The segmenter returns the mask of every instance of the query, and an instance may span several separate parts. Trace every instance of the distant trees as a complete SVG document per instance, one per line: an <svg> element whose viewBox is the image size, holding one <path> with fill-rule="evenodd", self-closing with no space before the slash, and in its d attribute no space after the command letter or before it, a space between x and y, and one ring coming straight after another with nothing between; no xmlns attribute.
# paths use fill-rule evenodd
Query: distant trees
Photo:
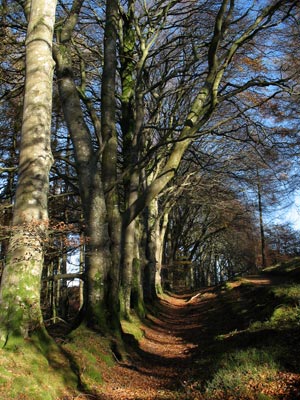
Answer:
<svg viewBox="0 0 300 400"><path fill-rule="evenodd" d="M299 232L294 229L290 224L286 223L287 224L279 224L269 225L266 230L266 253L268 265L276 264L282 261L285 261L291 257L295 257L300 255L299 237Z"/></svg>
<svg viewBox="0 0 300 400"><path fill-rule="evenodd" d="M236 274L241 274L255 269L256 261L256 246L257 246L255 221L253 217L253 210L246 205L238 195L225 184L226 178L215 173L207 172L197 179L193 175L193 180L180 197L170 212L165 251L165 263L168 271L180 261L190 261L193 278L193 287L212 285L228 279Z"/></svg>

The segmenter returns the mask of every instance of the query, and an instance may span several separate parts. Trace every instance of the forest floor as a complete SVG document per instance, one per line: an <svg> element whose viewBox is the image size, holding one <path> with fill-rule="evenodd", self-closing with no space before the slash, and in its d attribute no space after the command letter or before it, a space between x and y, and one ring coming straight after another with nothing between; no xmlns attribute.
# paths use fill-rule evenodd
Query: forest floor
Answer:
<svg viewBox="0 0 300 400"><path fill-rule="evenodd" d="M73 399L118 400L185 400L228 399L266 400L270 399L291 400L300 399L300 288L298 276L292 277L288 274L278 276L270 275L250 276L216 287L201 290L189 295L166 295L161 298L157 307L150 312L140 327L143 333L142 338L133 345L126 361L120 360L109 367L103 366L101 370L101 384L90 385L90 390L73 397Z"/></svg>

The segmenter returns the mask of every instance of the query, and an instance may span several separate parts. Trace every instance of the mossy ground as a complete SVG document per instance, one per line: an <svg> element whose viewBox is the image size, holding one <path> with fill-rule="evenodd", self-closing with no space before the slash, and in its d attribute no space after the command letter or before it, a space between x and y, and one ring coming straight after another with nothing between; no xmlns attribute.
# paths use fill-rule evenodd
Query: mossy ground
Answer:
<svg viewBox="0 0 300 400"><path fill-rule="evenodd" d="M35 338L24 341L17 341L15 345L11 343L9 348L0 350L0 400L55 400L88 399L92 396L97 397L98 388L103 385L103 372L114 365L116 361L114 353L111 347L112 339L100 335L84 326L80 327L68 335L60 334L56 336L57 344L54 339L47 343Z"/></svg>
<svg viewBox="0 0 300 400"><path fill-rule="evenodd" d="M35 340L28 340L24 342L16 342L15 347L12 343L9 349L2 349L0 352L0 398L7 400L51 400L64 397L66 393L75 393L78 382L77 377L70 367L69 361L58 347L54 343L48 347L48 351L46 355Z"/></svg>
<svg viewBox="0 0 300 400"><path fill-rule="evenodd" d="M124 320L121 321L122 329L124 333L128 335L132 335L133 337L137 342L141 340L144 335L144 333L142 329L141 328L141 321L137 315L132 315L130 319L130 321Z"/></svg>
<svg viewBox="0 0 300 400"><path fill-rule="evenodd" d="M76 369L79 379L80 390L89 391L94 387L103 384L102 372L105 368L113 366L115 362L113 353L111 349L109 338L101 336L93 331L83 326L81 326L68 336L66 343L62 346L72 360L73 367Z"/></svg>

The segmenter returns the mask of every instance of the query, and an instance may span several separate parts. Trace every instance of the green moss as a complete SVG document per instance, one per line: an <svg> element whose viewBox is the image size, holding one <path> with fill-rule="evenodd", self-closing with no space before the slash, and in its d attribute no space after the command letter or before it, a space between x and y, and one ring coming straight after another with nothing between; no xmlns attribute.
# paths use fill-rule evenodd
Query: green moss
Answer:
<svg viewBox="0 0 300 400"><path fill-rule="evenodd" d="M144 318L146 313L143 298L141 284L141 260L137 258L133 258L133 267L132 288L132 296L134 309L139 316L140 318Z"/></svg>
<svg viewBox="0 0 300 400"><path fill-rule="evenodd" d="M269 323L269 325L278 329L283 329L290 328L299 327L300 323L300 309L297 307L293 307L286 305L282 305L275 309L272 316L271 317Z"/></svg>
<svg viewBox="0 0 300 400"><path fill-rule="evenodd" d="M290 303L296 304L300 304L300 284L287 284L285 285L279 286L272 289L272 294L273 292L274 296L280 298L280 299Z"/></svg>
<svg viewBox="0 0 300 400"><path fill-rule="evenodd" d="M35 383L26 377L21 376L14 379L13 386L11 390L9 395L13 398L18 398L22 393L22 396L27 396L24 398L39 400L52 400L55 393L47 389L47 391L41 389L40 383ZM30 381L30 385L28 384Z"/></svg>
<svg viewBox="0 0 300 400"><path fill-rule="evenodd" d="M138 315L142 318L144 318L146 314L146 311L144 303L142 300L139 300L135 308L136 311Z"/></svg>
<svg viewBox="0 0 300 400"><path fill-rule="evenodd" d="M103 285L103 279L102 275L99 271L95 274L93 282L96 288L100 287L101 289Z"/></svg>
<svg viewBox="0 0 300 400"><path fill-rule="evenodd" d="M163 290L161 285L159 284L157 284L156 287L156 294L159 295L163 295Z"/></svg>
<svg viewBox="0 0 300 400"><path fill-rule="evenodd" d="M143 338L144 334L144 333L140 326L142 324L141 323L138 317L134 315L131 316L131 321L123 320L121 322L122 329L125 334L128 334L134 336L134 338L138 341L139 341Z"/></svg>
<svg viewBox="0 0 300 400"><path fill-rule="evenodd" d="M84 350L83 353L85 356L89 364L95 364L97 361L96 357L92 354L91 353L93 350L94 346L89 346L89 350Z"/></svg>
<svg viewBox="0 0 300 400"><path fill-rule="evenodd" d="M97 368L91 365L88 365L86 370L85 373L85 379L87 379L93 382L93 384L96 383L101 384L103 383L103 379L101 374L97 369Z"/></svg>
<svg viewBox="0 0 300 400"><path fill-rule="evenodd" d="M3 346L3 350L6 351L16 351L23 345L24 341L23 337L19 334L12 332L8 335L4 348Z"/></svg>
<svg viewBox="0 0 300 400"><path fill-rule="evenodd" d="M107 366L112 367L115 363L115 361L113 357L112 358L112 354L108 354L100 353L99 356L105 363Z"/></svg>
<svg viewBox="0 0 300 400"><path fill-rule="evenodd" d="M7 381L9 380L1 376L1 373L0 376L0 390L2 385L3 386L5 383L9 382Z"/></svg>
<svg viewBox="0 0 300 400"><path fill-rule="evenodd" d="M127 311L125 305L125 292L123 287L121 287L119 291L119 299L120 309L119 316L120 320L124 320L131 321L131 316Z"/></svg>
<svg viewBox="0 0 300 400"><path fill-rule="evenodd" d="M91 321L94 326L95 327L100 330L103 334L107 332L108 332L107 321L107 315L105 307L106 306L102 303L97 303L93 308L93 322Z"/></svg>
<svg viewBox="0 0 300 400"><path fill-rule="evenodd" d="M10 373L5 367L1 366L0 367L0 388L8 382L10 378Z"/></svg>

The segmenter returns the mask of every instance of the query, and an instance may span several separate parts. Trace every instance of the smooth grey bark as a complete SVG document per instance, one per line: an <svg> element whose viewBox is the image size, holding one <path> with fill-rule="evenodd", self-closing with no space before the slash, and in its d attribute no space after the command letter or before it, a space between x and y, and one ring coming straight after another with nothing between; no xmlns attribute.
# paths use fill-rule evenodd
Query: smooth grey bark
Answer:
<svg viewBox="0 0 300 400"><path fill-rule="evenodd" d="M86 234L88 241L86 248L85 259L87 278L87 313L88 323L95 326L104 324L104 312L103 308L105 303L106 289L105 284L110 266L110 259L108 229L106 221L106 208L102 184L97 157L92 150L92 145L89 132L83 117L79 98L76 87L72 78L66 76L65 71L66 66L58 55L57 57L60 97L62 101L65 119L74 144L81 197L86 225Z"/></svg>
<svg viewBox="0 0 300 400"><path fill-rule="evenodd" d="M122 282L123 307L126 318L130 315L130 309L135 307L142 308L142 305L135 304L131 304L131 297L133 280L133 268L135 263L135 270L140 263L138 252L137 233L139 222L136 216L127 226L126 221L123 225L123 259ZM138 141L138 137L141 131L143 120L144 111L143 104L141 97L138 94L135 103L136 112L135 113L135 119L132 124L134 127L131 143L131 150L130 161L130 165L133 166L130 177L129 182L127 199L127 203L129 207L138 199L139 193L140 176L137 169L139 152ZM141 274L141 268L135 271L136 276L135 283L136 285L142 282L141 275L137 278L137 272ZM141 301L141 295L137 299L137 303ZM135 289L140 292L143 287L137 288ZM130 132L126 132L128 136Z"/></svg>
<svg viewBox="0 0 300 400"><path fill-rule="evenodd" d="M131 305L131 293L132 289L133 267L133 263L135 258L138 263L137 247L138 248L136 232L138 228L138 222L137 217L127 225L123 225L123 238L122 242L123 246L122 251L123 249L122 288L122 312L124 312L125 317L129 317L130 313ZM135 167L135 169L132 172L130 178L128 199L127 200L129 205L133 204L138 197L139 176ZM136 150L133 149L133 158L137 157L136 156ZM134 139L133 143L133 147L136 146L136 140Z"/></svg>
<svg viewBox="0 0 300 400"><path fill-rule="evenodd" d="M155 276L155 285L156 293L160 295L163 291L162 286L162 279L161 275L163 259L163 246L167 229L168 222L169 218L169 214L168 210L166 211L165 211L162 217L162 221L161 226L157 222L156 227L156 257L157 263L156 261Z"/></svg>
<svg viewBox="0 0 300 400"><path fill-rule="evenodd" d="M144 285L145 300L152 302L156 297L156 290L155 285L156 277L157 255L157 237L159 224L157 224L158 219L158 213L157 200L153 199L150 203L146 210L147 226L147 264L145 268Z"/></svg>
<svg viewBox="0 0 300 400"><path fill-rule="evenodd" d="M26 41L26 66L25 87L18 182L15 200L12 234L9 244L8 253L1 283L0 296L0 342L2 346L17 338L25 338L37 330L44 330L40 305L40 288L44 257L43 244L47 237L48 218L47 197L49 186L49 172L53 159L50 145L52 98L52 86L54 63L52 56L52 44L56 5L56 0L32 0L30 10Z"/></svg>

